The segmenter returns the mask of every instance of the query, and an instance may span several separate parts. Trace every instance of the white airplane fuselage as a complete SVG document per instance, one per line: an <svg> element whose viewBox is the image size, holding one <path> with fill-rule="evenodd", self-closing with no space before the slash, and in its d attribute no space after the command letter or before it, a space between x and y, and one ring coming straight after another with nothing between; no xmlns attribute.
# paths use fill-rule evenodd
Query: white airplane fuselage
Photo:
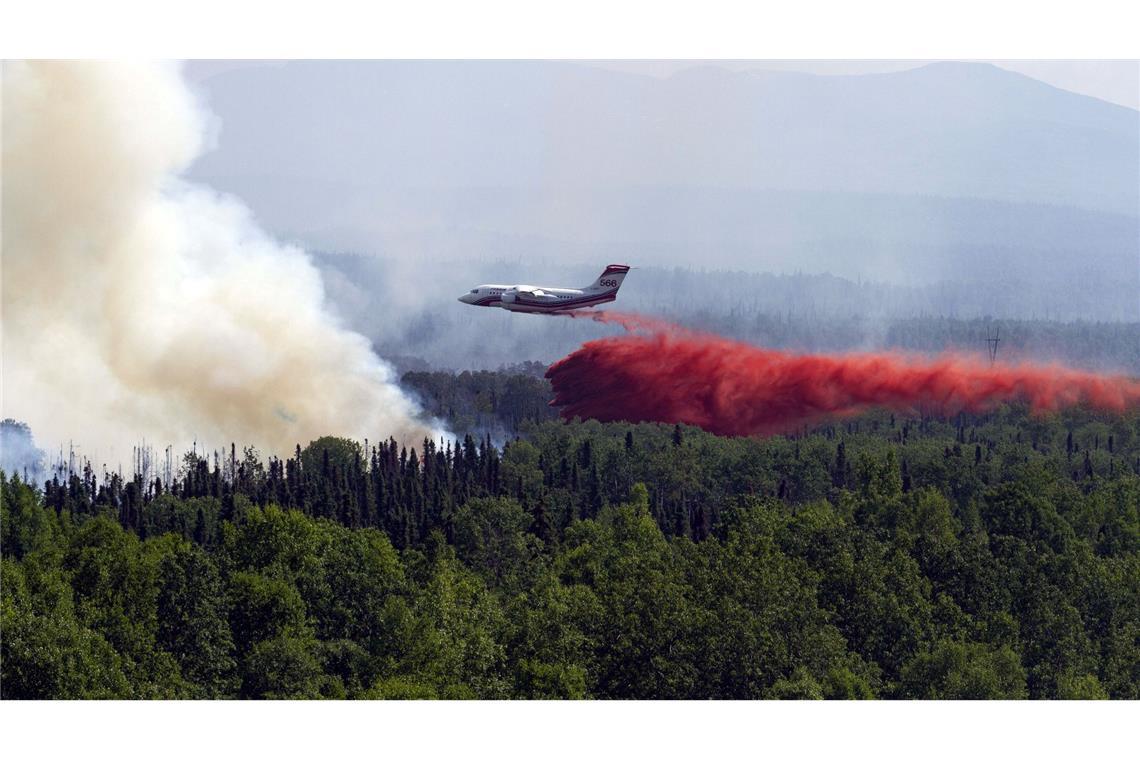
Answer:
<svg viewBox="0 0 1140 760"><path fill-rule="evenodd" d="M524 285L484 284L459 297L460 301L470 305L502 308L509 311L529 313L549 313L591 307L614 301L621 284L630 267L623 265L609 265L594 283L583 288L564 288Z"/></svg>

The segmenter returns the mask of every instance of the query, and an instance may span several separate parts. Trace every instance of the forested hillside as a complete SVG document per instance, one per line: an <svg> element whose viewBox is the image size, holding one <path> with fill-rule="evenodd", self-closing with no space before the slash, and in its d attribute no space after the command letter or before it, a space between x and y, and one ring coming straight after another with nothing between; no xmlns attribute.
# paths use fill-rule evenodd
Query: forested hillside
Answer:
<svg viewBox="0 0 1140 760"><path fill-rule="evenodd" d="M543 421L547 388L531 374L423 375L417 385L456 421L481 416L520 435L499 447L478 435L409 450L323 437L284 460L246 452L188 453L171 479L81 471L58 473L41 491L11 474L3 478L3 697L653 698L1140 698L1140 419L1080 412L1038 419L1015 407L947 420L874 413L792 435L765 439L721 438L687 427Z"/></svg>

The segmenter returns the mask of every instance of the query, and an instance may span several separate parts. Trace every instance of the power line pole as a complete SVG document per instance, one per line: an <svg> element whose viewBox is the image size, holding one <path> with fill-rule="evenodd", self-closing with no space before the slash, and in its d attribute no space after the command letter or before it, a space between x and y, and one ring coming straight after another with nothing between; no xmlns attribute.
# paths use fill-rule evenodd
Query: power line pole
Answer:
<svg viewBox="0 0 1140 760"><path fill-rule="evenodd" d="M991 336L986 339L988 346L990 365L993 366L996 361L996 357L1000 340L1000 327L998 327Z"/></svg>

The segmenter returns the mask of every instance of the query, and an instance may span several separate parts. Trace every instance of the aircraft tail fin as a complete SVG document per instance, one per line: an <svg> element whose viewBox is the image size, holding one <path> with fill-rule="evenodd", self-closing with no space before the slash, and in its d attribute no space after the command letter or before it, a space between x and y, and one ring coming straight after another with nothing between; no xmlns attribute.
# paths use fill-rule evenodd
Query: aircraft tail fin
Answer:
<svg viewBox="0 0 1140 760"><path fill-rule="evenodd" d="M602 273L586 290L601 291L612 290L616 293L630 269L628 265L615 264L611 264L606 267Z"/></svg>

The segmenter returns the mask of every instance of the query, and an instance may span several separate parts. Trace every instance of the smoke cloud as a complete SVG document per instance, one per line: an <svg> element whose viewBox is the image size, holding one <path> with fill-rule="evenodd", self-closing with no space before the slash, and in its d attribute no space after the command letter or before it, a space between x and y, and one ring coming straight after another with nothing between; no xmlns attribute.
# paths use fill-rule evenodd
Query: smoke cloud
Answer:
<svg viewBox="0 0 1140 760"><path fill-rule="evenodd" d="M410 443L437 432L417 418L420 409L396 387L391 369L373 354L366 339L342 326L326 307L320 274L301 249L276 243L258 228L241 202L178 179L202 148L207 120L174 66L79 62L5 63L3 87L3 414L27 421L40 438L57 443L71 439L120 458L138 441L187 445L192 441L252 443L280 453L323 434L378 438L390 436Z"/></svg>
<svg viewBox="0 0 1140 760"><path fill-rule="evenodd" d="M946 357L928 361L896 354L802 355L764 349L714 336L694 333L639 316L605 312L589 315L596 320L622 324L631 333L591 341L550 367L547 373L563 418L583 417L606 421L688 423L722 435L776 434L824 418L851 415L871 407L950 414L960 411L983 411L1005 401L1026 401L1036 413L1077 405L1118 412L1140 406L1140 382L1125 377L1097 375L1056 366L1025 365L991 366L967 357Z"/></svg>
<svg viewBox="0 0 1140 760"><path fill-rule="evenodd" d="M10 475L17 475L29 482L39 482L45 467L45 452L36 446L30 430L27 425L11 419L0 420L0 469Z"/></svg>

